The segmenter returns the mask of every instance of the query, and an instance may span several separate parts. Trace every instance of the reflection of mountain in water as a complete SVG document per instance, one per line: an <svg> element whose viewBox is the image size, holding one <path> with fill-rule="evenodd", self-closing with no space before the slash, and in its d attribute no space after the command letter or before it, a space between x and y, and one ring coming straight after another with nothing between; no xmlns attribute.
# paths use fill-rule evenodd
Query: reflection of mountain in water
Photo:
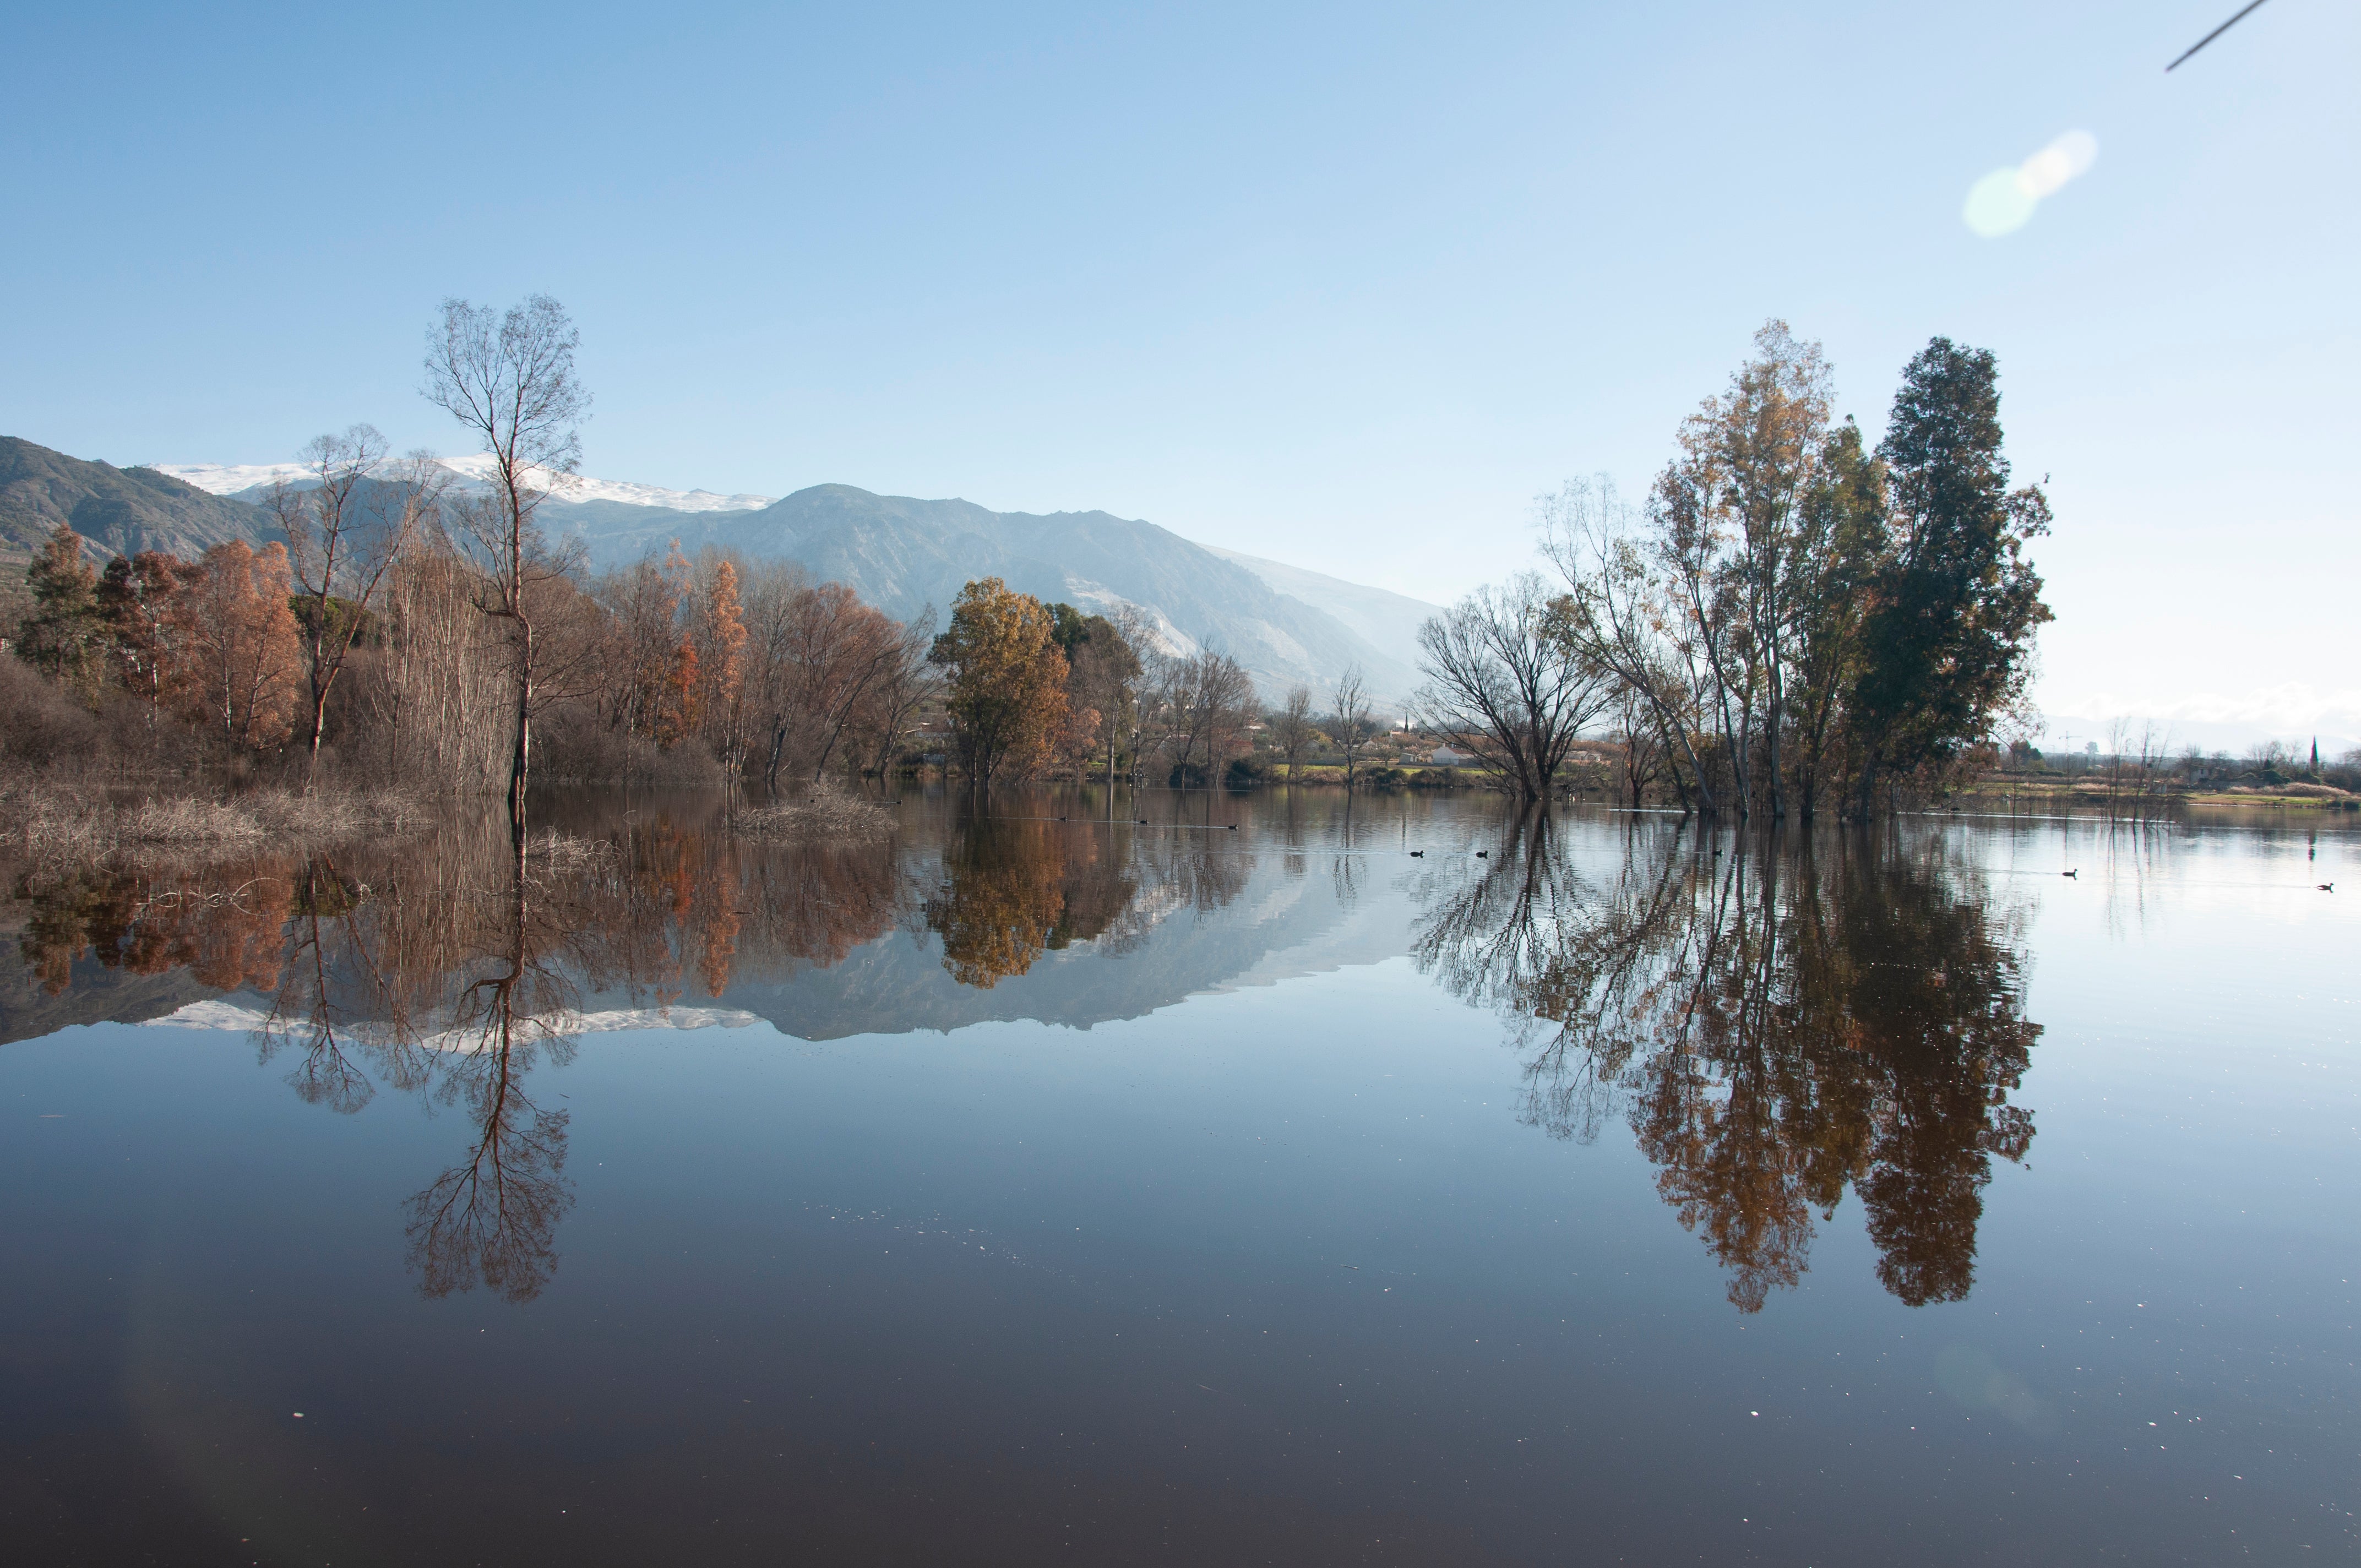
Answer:
<svg viewBox="0 0 2361 1568"><path fill-rule="evenodd" d="M1750 1312L1804 1274L1816 1230L1851 1191L1861 1201L1886 1288L1914 1306L1968 1295L1992 1159L2021 1160L2034 1137L2030 1113L2012 1102L2041 1030L2024 1017L2021 938L1941 837L1708 843L1666 823L1573 829L1512 822L1489 858L1409 859L1382 846L1409 818L1389 816L1375 856L1343 850L1335 819L1298 829L1294 805L1200 796L1136 806L1164 821L1089 819L1070 802L1001 801L986 815L911 802L893 837L874 843L769 843L739 837L719 801L641 808L575 802L564 835L519 863L499 822L447 822L423 839L349 857L249 855L231 862L98 867L21 879L12 910L23 962L0 988L0 1028L11 1038L104 1016L245 1029L305 1102L351 1113L381 1093L427 1097L460 1111L470 1137L462 1157L412 1201L411 1258L423 1289L531 1297L556 1267L555 1227L570 1202L565 1115L528 1097L530 1072L598 1029L772 1025L813 1040L1028 1019L1080 1028L1148 1013L1202 992L1411 955L1451 992L1505 1018L1523 1060L1522 1121L1586 1140L1620 1117L1656 1170L1660 1195L1728 1271L1731 1301ZM1485 809L1458 806L1456 823L1483 829Z"/></svg>
<svg viewBox="0 0 2361 1568"><path fill-rule="evenodd" d="M1357 907L1350 879L1326 874L1333 853L1269 848L1215 826L968 816L950 808L909 811L895 840L857 845L763 843L737 838L714 801L629 814L577 801L567 811L571 848L529 863L531 884L565 905L569 927L552 959L579 1003L544 1032L580 1034L589 1018L662 1027L689 1008L739 1010L807 1039L954 1028L986 1020L1035 1019L1077 1027L1141 1014L1213 988L1385 959L1401 951L1400 924ZM330 999L350 1039L391 1033L416 1041L446 1030L452 997L502 938L470 917L511 875L496 825L465 821L417 842L335 855L90 867L22 881L14 906L22 963L0 981L0 1036L20 1038L81 1021L165 1019L218 1027L226 1013L190 1005L226 992L256 1017L280 1018L297 992Z"/></svg>
<svg viewBox="0 0 2361 1568"><path fill-rule="evenodd" d="M1415 936L1416 959L1458 995L1496 1007L1510 1020L1526 1062L1522 1118L1558 1136L1592 1137L1619 1112L1658 1171L1659 1192L1730 1273L1732 1303L1750 1312L1806 1269L1816 1210L1830 1220L1849 1186L1862 1202L1886 1288L1911 1305L1965 1299L1972 1284L1977 1226L1993 1157L2020 1161L2035 1135L2029 1112L2010 1103L2041 1029L2024 1017L2020 944L1973 875L1930 836L1911 849L1867 839L1738 844L1725 855L1676 830L1637 827L1596 873L1539 821L1475 874L1435 878Z"/></svg>
<svg viewBox="0 0 2361 1568"><path fill-rule="evenodd" d="M965 824L936 855L912 859L906 872L917 892L917 917L900 936L861 948L834 968L800 973L783 984L741 979L724 1000L766 1016L784 1032L809 1039L956 1028L984 1021L1029 1019L1075 1027L1137 1016L1224 985L1379 960L1402 950L1399 919L1363 918L1329 878L1306 874L1302 858L1258 852L1234 840L1102 823L983 822Z"/></svg>

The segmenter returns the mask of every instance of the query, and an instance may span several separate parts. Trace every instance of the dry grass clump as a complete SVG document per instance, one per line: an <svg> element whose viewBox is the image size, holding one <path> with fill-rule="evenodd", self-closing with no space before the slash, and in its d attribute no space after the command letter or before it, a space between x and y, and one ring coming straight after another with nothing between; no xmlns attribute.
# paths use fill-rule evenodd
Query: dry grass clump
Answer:
<svg viewBox="0 0 2361 1568"><path fill-rule="evenodd" d="M620 849L609 840L584 839L552 828L529 842L529 862L544 871L561 873L577 872L604 866L620 860Z"/></svg>
<svg viewBox="0 0 2361 1568"><path fill-rule="evenodd" d="M737 833L749 838L800 841L825 839L840 842L871 841L890 835L894 825L893 812L882 804L823 788L816 788L800 798L740 812L732 820Z"/></svg>
<svg viewBox="0 0 2361 1568"><path fill-rule="evenodd" d="M13 848L36 860L89 859L134 849L191 850L258 846L299 850L408 830L423 818L412 802L393 791L305 795L285 791L262 791L225 800L192 796L147 798L129 804L96 799L41 780L19 778L0 782L0 830Z"/></svg>
<svg viewBox="0 0 2361 1568"><path fill-rule="evenodd" d="M2342 801L2356 798L2353 793L2331 785L2307 783L2290 783L2275 785L2232 784L2221 793L2236 795L2247 795L2261 798L2297 798Z"/></svg>

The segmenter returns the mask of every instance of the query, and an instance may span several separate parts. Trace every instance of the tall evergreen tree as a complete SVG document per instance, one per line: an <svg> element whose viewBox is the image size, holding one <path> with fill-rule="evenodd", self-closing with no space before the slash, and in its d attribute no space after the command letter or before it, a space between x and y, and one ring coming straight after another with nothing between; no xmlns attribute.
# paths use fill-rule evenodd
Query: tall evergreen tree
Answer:
<svg viewBox="0 0 2361 1568"><path fill-rule="evenodd" d="M1865 810L1881 771L1905 772L1949 759L1964 745L1984 736L2029 680L2033 634L2053 614L2040 598L2041 580L2022 554L2025 543L2047 532L2051 511L2038 487L2007 488L2011 470L2004 455L1994 355L1935 337L1907 366L1879 453L1888 476L1893 551L1880 576L1864 638L1865 654L1850 707L1862 752L1858 801Z"/></svg>
<svg viewBox="0 0 2361 1568"><path fill-rule="evenodd" d="M96 600L97 571L82 559L81 538L68 524L60 523L26 570L26 580L34 600L34 609L19 627L15 650L22 660L93 701L103 670L105 627Z"/></svg>

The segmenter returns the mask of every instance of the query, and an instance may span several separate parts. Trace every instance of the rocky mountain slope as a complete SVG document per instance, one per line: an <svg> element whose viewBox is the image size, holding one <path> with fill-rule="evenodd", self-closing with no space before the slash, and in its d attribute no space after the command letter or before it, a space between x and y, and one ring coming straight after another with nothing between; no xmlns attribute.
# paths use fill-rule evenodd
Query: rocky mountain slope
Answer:
<svg viewBox="0 0 2361 1568"><path fill-rule="evenodd" d="M104 462L77 459L22 439L0 436L0 552L14 559L26 559L61 521L106 552L128 554L157 548L189 557L232 538L261 539L274 532L270 518L258 508L207 491L149 467L119 468Z"/></svg>

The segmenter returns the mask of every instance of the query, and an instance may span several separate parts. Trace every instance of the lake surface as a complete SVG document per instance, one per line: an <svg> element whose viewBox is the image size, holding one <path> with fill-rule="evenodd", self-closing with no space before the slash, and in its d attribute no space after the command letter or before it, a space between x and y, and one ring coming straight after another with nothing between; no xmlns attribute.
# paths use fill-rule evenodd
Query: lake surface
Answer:
<svg viewBox="0 0 2361 1568"><path fill-rule="evenodd" d="M712 800L564 799L520 883L490 823L454 823L398 850L18 875L1 964L0 1519L14 1561L69 1563L2037 1563L2352 1561L2361 1469L2359 840L2349 832L1945 817L1773 839L1590 809L1522 821L1488 799L1142 794L1038 793L972 809L906 797L882 843L747 844Z"/></svg>

